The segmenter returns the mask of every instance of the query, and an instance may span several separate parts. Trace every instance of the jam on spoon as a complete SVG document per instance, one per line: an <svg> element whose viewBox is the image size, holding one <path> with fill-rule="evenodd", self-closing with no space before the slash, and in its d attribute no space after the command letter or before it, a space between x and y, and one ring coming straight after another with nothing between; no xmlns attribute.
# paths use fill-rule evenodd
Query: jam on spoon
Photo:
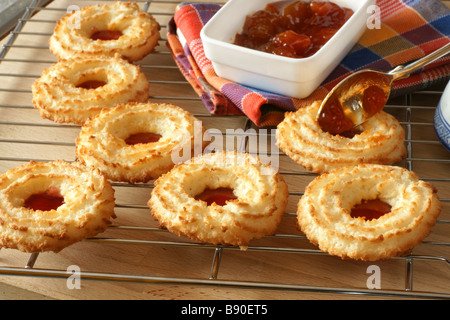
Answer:
<svg viewBox="0 0 450 320"><path fill-rule="evenodd" d="M378 112L383 109L389 97L392 84L395 80L406 78L413 72L444 56L450 52L450 42L448 44L428 55L405 66L399 66L388 72L379 71L367 69L356 72L343 80L333 88L323 100L317 116L317 121L324 131L334 134L340 134L353 128L363 123Z"/></svg>
<svg viewBox="0 0 450 320"><path fill-rule="evenodd" d="M367 71L361 73L357 73L346 79L346 83L338 85L331 93L322 104L317 120L321 128L325 131L335 135L342 134L351 130L383 109L389 96L389 78L377 72Z"/></svg>

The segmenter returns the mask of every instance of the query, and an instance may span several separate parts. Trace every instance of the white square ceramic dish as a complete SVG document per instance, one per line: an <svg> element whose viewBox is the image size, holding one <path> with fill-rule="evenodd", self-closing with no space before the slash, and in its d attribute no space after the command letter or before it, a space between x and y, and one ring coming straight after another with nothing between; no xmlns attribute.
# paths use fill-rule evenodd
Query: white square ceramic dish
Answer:
<svg viewBox="0 0 450 320"><path fill-rule="evenodd" d="M331 0L336 4L353 10L354 14L344 25L320 50L310 57L299 59L285 57L250 49L233 44L236 33L240 32L247 16L258 10L264 9L267 4L277 0L229 0L209 21L200 32L203 43L206 57L210 59L218 76L251 87L291 97L302 98L309 96L326 78L334 69L351 49L366 30L369 16L368 8L375 4L375 0Z"/></svg>

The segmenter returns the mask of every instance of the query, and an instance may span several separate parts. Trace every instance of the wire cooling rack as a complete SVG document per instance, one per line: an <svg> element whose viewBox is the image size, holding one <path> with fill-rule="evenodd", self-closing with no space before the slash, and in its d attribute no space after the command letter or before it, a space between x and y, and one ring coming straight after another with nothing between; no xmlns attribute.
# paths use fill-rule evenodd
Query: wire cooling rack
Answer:
<svg viewBox="0 0 450 320"><path fill-rule="evenodd" d="M0 280L6 276L22 276L22 287L29 289L28 282L30 278L40 281L50 278L68 279L67 265L81 265L81 280L99 280L103 282L138 283L144 285L200 286L213 288L244 289L277 291L281 298L285 292L289 298L304 297L313 294L342 297L347 296L410 298L450 298L450 155L437 140L433 125L433 115L445 84L441 83L430 89L389 100L386 110L396 116L405 128L408 157L398 164L416 172L420 177L436 186L443 205L443 211L432 234L408 255L376 263L382 269L383 284L380 288L370 289L366 281L369 276L366 271L371 264L352 261L342 261L317 250L295 227L295 206L305 187L315 176L299 168L285 155L276 150L270 150L271 154L279 156L280 170L290 187L290 203L279 231L275 234L254 242L245 252L236 248L201 244L177 237L162 229L151 219L144 201L134 200L140 196L146 200L153 187L152 183L140 184L113 183L118 196L116 210L120 218L103 234L74 245L55 255L39 254L26 255L6 249L0 250ZM0 164L2 172L30 160L48 161L62 158L74 162L73 150L79 126L57 124L41 119L31 105L31 83L40 76L40 72L57 61L48 51L48 39L57 20L65 15L70 5L84 6L108 1L72 1L56 0L45 6L48 1L33 0L14 29L5 40L0 52ZM217 128L225 139L230 136L236 137L235 149L248 152L248 141L255 137L269 141L274 138L274 128L255 128L247 118L238 116L226 117L211 116L177 69L165 44L166 27L179 1L156 1L137 1L144 10L149 12L160 22L162 39L156 50L140 63L149 80L152 90L151 101L182 105L211 128ZM197 262L175 267L179 257ZM131 272L128 267L129 260L139 266ZM94 262L84 262L87 255ZM150 252L158 254L149 259Z"/></svg>

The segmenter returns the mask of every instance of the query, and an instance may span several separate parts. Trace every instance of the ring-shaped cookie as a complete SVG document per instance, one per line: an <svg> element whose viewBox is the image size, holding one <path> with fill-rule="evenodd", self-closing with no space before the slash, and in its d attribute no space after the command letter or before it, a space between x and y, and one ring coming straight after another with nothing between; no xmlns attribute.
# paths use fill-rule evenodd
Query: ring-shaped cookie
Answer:
<svg viewBox="0 0 450 320"><path fill-rule="evenodd" d="M189 156L185 155L187 160L195 150L195 133L200 144L198 153L202 152L203 148L202 137L204 130L202 123L191 114L180 107L169 104L143 103L118 104L115 108L105 110L95 117L87 121L82 127L76 142L76 155L82 163L100 169L106 177L112 180L135 183L148 181L156 178L170 170L178 160L179 152L190 152Z"/></svg>
<svg viewBox="0 0 450 320"><path fill-rule="evenodd" d="M349 167L339 168L318 176L307 187L299 202L297 211L299 228L313 244L317 245L321 250L344 259L350 258L359 260L372 261L386 259L404 254L420 243L429 233L436 221L441 210L441 204L436 193L436 189L430 184L419 179L416 174L400 167L382 165L365 164ZM367 218L360 214L354 215L354 209L369 201L379 201L390 206L390 211L385 212L377 218Z"/></svg>
<svg viewBox="0 0 450 320"><path fill-rule="evenodd" d="M112 4L96 5L86 7L68 14L58 22L50 39L49 44L51 52L61 59L66 59L76 56L85 56L90 57L100 55L113 56L117 54L130 61L136 61L141 59L151 52L158 43L160 36L160 26L153 16L148 13L142 11L136 3L116 1Z"/></svg>
<svg viewBox="0 0 450 320"><path fill-rule="evenodd" d="M281 175L269 166L261 163L259 159L248 154L228 151L200 155L187 162L179 164L166 174L157 179L148 204L152 214L160 223L161 227L165 227L172 233L202 242L225 245L238 246L245 249L250 241L275 232L283 216L288 196L288 188ZM229 188L235 196L228 201L218 204L214 201L209 202L200 196L206 192Z"/></svg>
<svg viewBox="0 0 450 320"><path fill-rule="evenodd" d="M405 136L404 130L399 122L391 114L381 111L360 126L360 132L353 136L334 135L322 130L316 119L320 103L316 102L309 106L286 114L285 119L278 125L276 133L277 145L283 152L296 162L312 172L321 173L340 167L365 163L382 164L387 165L400 161L406 155Z"/></svg>
<svg viewBox="0 0 450 320"><path fill-rule="evenodd" d="M114 191L111 185L98 170L91 170L78 163L71 164L60 160L50 162L30 162L10 170L0 176L0 247L17 249L26 252L59 251L74 243L95 235L104 231L110 223L111 218L115 218L114 209L115 204Z"/></svg>
<svg viewBox="0 0 450 320"><path fill-rule="evenodd" d="M132 64L118 57L99 56L99 57L62 60L43 71L41 77L34 82L32 86L33 106L39 110L42 117L60 123L71 123L82 125L87 119L96 115L104 108L111 108L120 103L135 102L146 102L150 96L149 89L149 83L145 75L140 71L140 67Z"/></svg>

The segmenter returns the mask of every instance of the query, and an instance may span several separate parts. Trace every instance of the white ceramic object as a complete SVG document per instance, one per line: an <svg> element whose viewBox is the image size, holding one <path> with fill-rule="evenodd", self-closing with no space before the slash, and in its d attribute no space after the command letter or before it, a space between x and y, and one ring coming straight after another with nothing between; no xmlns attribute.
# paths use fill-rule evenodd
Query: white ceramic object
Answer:
<svg viewBox="0 0 450 320"><path fill-rule="evenodd" d="M450 80L445 89L438 105L436 109L434 120L434 125L436 133L439 139L444 146L450 151Z"/></svg>
<svg viewBox="0 0 450 320"><path fill-rule="evenodd" d="M201 35L206 57L211 61L218 76L247 86L291 97L302 98L309 96L327 77L341 61L367 29L367 22L371 15L368 11L369 7L375 5L375 0L331 0L336 4L353 10L354 14L330 40L318 51L311 57L299 59L284 57L239 46L233 44L236 33L241 32L246 16L264 8L268 4L277 0L230 0L211 18L201 31Z"/></svg>

